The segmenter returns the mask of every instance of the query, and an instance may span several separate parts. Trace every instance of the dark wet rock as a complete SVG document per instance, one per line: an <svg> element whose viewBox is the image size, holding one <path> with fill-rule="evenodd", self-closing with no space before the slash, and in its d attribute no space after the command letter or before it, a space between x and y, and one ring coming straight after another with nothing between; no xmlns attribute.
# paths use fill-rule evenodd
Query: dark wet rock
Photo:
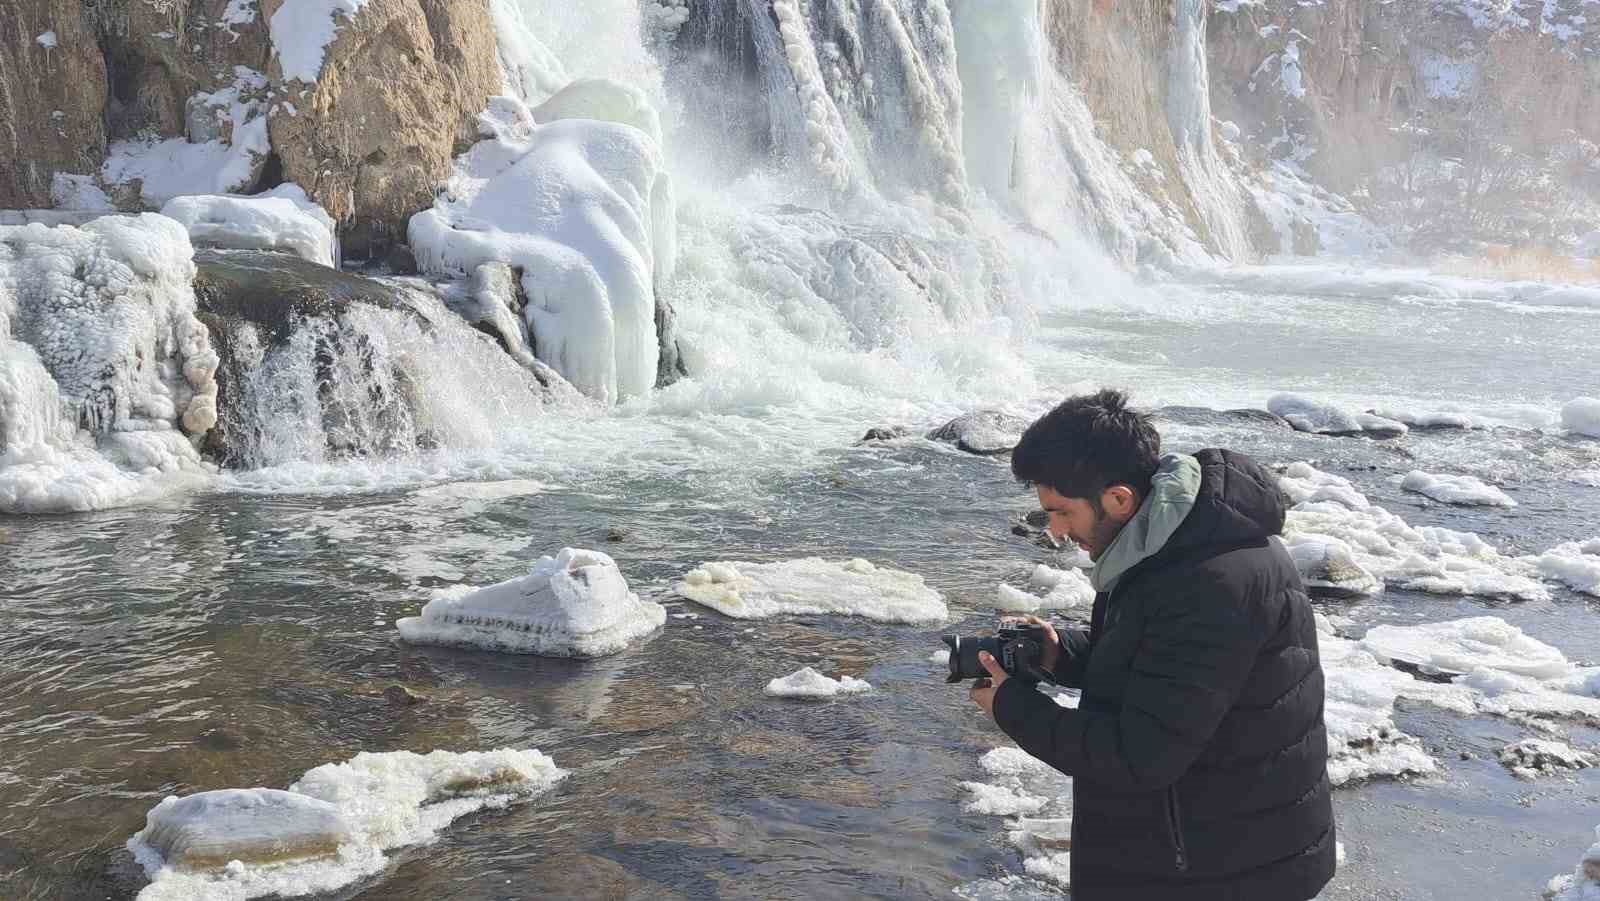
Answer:
<svg viewBox="0 0 1600 901"><path fill-rule="evenodd" d="M258 251L195 250L197 272L194 285L199 312L212 315L224 323L247 322L259 327L263 340L282 341L305 316L337 316L356 303L415 315L413 309L398 296L396 287L366 277L323 266L292 255Z"/></svg>
<svg viewBox="0 0 1600 901"><path fill-rule="evenodd" d="M688 374L677 333L676 316L675 312L668 302L657 297L655 309L655 322L659 348L657 373L655 388L663 388L669 386Z"/></svg>
<svg viewBox="0 0 1600 901"><path fill-rule="evenodd" d="M1023 520L1027 525L1043 529L1048 523L1049 517L1049 513L1043 509L1030 511L1024 515Z"/></svg>
<svg viewBox="0 0 1600 901"><path fill-rule="evenodd" d="M246 741L245 736L237 731L226 727L215 727L206 730L196 737L195 744L202 749L210 751L231 751L238 750L244 746Z"/></svg>
<svg viewBox="0 0 1600 901"><path fill-rule="evenodd" d="M994 410L981 410L965 414L928 433L926 437L931 440L953 443L959 450L978 455L996 455L1008 453L1014 449L1030 422L1022 417Z"/></svg>
<svg viewBox="0 0 1600 901"><path fill-rule="evenodd" d="M890 441L908 437L910 433L909 429L897 426L879 427L870 428L857 444L878 441Z"/></svg>
<svg viewBox="0 0 1600 901"><path fill-rule="evenodd" d="M1241 409L1219 410L1210 408L1189 406L1166 406L1153 411L1155 418L1188 425L1203 426L1229 426L1243 424L1257 424L1264 427L1288 429L1293 427L1280 416L1265 410L1245 408Z"/></svg>
<svg viewBox="0 0 1600 901"><path fill-rule="evenodd" d="M607 529L605 537L608 542L619 543L628 540L631 536L631 532L625 528L613 526Z"/></svg>
<svg viewBox="0 0 1600 901"><path fill-rule="evenodd" d="M383 693L384 700L392 706L401 707L409 707L424 703L426 698L413 692L400 684L388 686Z"/></svg>

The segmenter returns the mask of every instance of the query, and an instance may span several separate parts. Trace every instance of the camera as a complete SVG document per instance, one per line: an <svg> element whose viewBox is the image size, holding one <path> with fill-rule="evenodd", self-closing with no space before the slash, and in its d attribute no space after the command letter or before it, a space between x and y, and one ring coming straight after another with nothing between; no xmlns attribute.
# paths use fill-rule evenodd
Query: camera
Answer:
<svg viewBox="0 0 1600 901"><path fill-rule="evenodd" d="M1001 620L993 637L942 636L942 641L950 647L948 683L956 683L967 679L984 678L989 675L977 658L981 651L987 651L999 662L1008 676L1030 683L1055 682L1042 666L1044 644L1047 639L1043 628L1012 620Z"/></svg>

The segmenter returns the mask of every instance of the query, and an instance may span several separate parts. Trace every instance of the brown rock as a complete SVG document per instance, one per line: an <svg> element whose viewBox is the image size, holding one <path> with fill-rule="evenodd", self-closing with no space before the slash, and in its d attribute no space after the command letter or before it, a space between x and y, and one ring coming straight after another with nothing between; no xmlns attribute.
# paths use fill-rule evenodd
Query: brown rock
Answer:
<svg viewBox="0 0 1600 901"><path fill-rule="evenodd" d="M409 217L431 203L435 186L448 175L453 155L476 140L476 117L500 86L496 41L486 0L372 0L351 19L342 20L335 39L329 44L316 84L291 81L281 87L293 109L275 105L270 122L271 141L282 163L283 178L300 185L340 223L347 259L369 258L403 237ZM277 11L284 0L262 0L265 17ZM268 75L276 82L282 81L281 64L274 58Z"/></svg>
<svg viewBox="0 0 1600 901"><path fill-rule="evenodd" d="M94 174L105 158L106 136L102 121L107 94L107 74L98 44L79 0L6 0L0 19L0 208L49 207L54 173ZM38 38L53 33L55 46L47 47Z"/></svg>

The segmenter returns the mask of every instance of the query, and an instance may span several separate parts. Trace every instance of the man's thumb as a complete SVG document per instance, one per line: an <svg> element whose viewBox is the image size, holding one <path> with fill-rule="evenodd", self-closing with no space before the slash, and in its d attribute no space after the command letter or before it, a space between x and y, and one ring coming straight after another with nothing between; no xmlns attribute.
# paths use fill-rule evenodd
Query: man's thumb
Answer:
<svg viewBox="0 0 1600 901"><path fill-rule="evenodd" d="M979 661L994 679L1006 679L1008 675L1004 670L1000 663L987 651L982 651L978 656Z"/></svg>

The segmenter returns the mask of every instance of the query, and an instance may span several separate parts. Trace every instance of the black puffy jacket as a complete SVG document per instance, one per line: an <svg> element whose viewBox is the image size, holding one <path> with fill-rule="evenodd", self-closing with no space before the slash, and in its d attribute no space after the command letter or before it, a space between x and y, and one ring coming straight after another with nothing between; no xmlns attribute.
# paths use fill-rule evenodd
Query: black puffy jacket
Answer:
<svg viewBox="0 0 1600 901"><path fill-rule="evenodd" d="M1083 689L1079 709L1064 709L1019 680L1007 680L996 694L994 713L999 726L1024 750L1074 778L1071 874L1073 901L1305 901L1316 896L1335 871L1335 831L1326 769L1327 741L1323 720L1324 686L1312 609L1292 559L1272 536L1281 531L1285 513L1274 478L1242 454L1213 450L1198 453L1202 474L1199 500L1163 548L1125 573L1110 592L1096 596L1089 632L1065 632L1056 676L1063 684Z"/></svg>

